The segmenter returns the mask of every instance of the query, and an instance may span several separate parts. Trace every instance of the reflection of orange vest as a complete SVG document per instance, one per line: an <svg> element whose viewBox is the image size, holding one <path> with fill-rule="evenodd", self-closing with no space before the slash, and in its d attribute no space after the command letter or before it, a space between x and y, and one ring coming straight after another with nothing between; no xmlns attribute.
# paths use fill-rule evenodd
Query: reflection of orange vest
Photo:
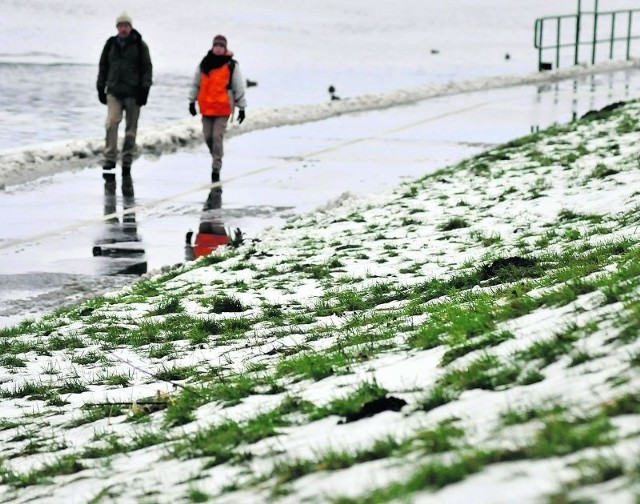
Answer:
<svg viewBox="0 0 640 504"><path fill-rule="evenodd" d="M227 234L222 235L203 233L199 233L196 237L195 243L193 249L195 259L204 255L208 255L221 245L225 245L229 242Z"/></svg>
<svg viewBox="0 0 640 504"><path fill-rule="evenodd" d="M231 106L227 87L231 75L229 65L225 64L220 67L211 70L209 74L201 73L200 80L200 88L197 98L200 111L203 116L227 116L231 114Z"/></svg>

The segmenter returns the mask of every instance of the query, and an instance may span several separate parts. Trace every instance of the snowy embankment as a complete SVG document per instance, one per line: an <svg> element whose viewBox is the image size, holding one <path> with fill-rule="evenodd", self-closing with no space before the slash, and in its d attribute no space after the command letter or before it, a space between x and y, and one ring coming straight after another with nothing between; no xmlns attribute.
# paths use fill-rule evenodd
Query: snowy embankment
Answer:
<svg viewBox="0 0 640 504"><path fill-rule="evenodd" d="M0 498L7 502L308 502L371 502L496 503L571 502L634 503L640 498L640 210L637 203L640 192L640 104L636 102L519 139L389 192L340 204L295 220L255 242L217 253L112 294L0 332L0 377Z"/></svg>
<svg viewBox="0 0 640 504"><path fill-rule="evenodd" d="M547 72L518 75L507 75L437 84L387 93L365 95L326 103L257 110L251 111L248 120L241 126L234 122L230 124L228 136L263 129L320 120L342 114L386 108L414 102L428 98L512 86L538 84L638 66L638 60L618 62L607 62L593 66L581 66ZM74 168L100 164L104 143L102 138L61 141L0 151L0 187L25 182L49 174ZM138 146L141 154L156 155L172 152L182 147L201 143L201 128L198 119L192 118L140 129L138 136Z"/></svg>

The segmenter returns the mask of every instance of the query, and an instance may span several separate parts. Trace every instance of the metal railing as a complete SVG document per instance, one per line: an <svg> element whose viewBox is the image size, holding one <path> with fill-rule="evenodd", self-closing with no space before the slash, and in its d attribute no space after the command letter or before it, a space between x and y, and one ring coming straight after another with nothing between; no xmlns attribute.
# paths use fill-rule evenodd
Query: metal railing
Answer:
<svg viewBox="0 0 640 504"><path fill-rule="evenodd" d="M555 69L560 66L562 49L573 48L574 54L573 65L579 64L580 46L591 46L591 64L595 64L598 44L609 44L609 59L614 59L614 47L618 41L626 44L625 57L628 61L631 57L631 41L640 39L640 33L634 35L634 14L640 13L640 9L619 10L600 12L598 8L598 0L595 0L594 11L581 11L581 0L578 1L578 14L543 17L536 19L534 27L534 46L538 51L538 71L554 69L553 63L543 61L543 55L550 51L555 51ZM581 38L585 19L593 21L589 24L593 29L587 41ZM600 38L599 27L604 22L608 22L609 28L606 38ZM545 33L551 33L552 40L545 43ZM563 38L563 28L565 34L569 32L569 38ZM618 28L622 22L622 31Z"/></svg>

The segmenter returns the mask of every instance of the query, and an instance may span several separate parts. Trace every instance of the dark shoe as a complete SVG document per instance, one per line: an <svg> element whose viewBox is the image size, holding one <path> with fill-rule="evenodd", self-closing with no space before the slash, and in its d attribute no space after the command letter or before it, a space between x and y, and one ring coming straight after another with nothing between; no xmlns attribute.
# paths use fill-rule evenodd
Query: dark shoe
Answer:
<svg viewBox="0 0 640 504"><path fill-rule="evenodd" d="M215 183L220 181L220 171L218 170L213 170L211 174L211 181Z"/></svg>

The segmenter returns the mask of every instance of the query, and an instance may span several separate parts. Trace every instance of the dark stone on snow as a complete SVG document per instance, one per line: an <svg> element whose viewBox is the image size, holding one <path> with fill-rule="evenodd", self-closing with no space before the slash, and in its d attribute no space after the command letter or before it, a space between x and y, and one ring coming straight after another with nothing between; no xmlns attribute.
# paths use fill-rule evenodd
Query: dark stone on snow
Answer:
<svg viewBox="0 0 640 504"><path fill-rule="evenodd" d="M353 422L365 418L370 417L385 411L399 411L408 403L402 399L391 396L387 397L378 398L363 404L360 410L345 416L345 419L339 422L340 424Z"/></svg>
<svg viewBox="0 0 640 504"><path fill-rule="evenodd" d="M498 281L494 283L502 283L518 281L524 278L537 278L543 274L543 268L533 259L516 256L508 258L501 258L496 260L490 264L482 267L479 272L479 277L483 282L490 279Z"/></svg>
<svg viewBox="0 0 640 504"><path fill-rule="evenodd" d="M580 119L594 119L603 118L608 116L610 112L620 107L625 105L627 103L624 101L619 101L608 105L599 110L591 110L584 114Z"/></svg>
<svg viewBox="0 0 640 504"><path fill-rule="evenodd" d="M344 245L340 245L335 248L336 251L351 249L358 249L362 247L360 245L350 244L346 244Z"/></svg>

